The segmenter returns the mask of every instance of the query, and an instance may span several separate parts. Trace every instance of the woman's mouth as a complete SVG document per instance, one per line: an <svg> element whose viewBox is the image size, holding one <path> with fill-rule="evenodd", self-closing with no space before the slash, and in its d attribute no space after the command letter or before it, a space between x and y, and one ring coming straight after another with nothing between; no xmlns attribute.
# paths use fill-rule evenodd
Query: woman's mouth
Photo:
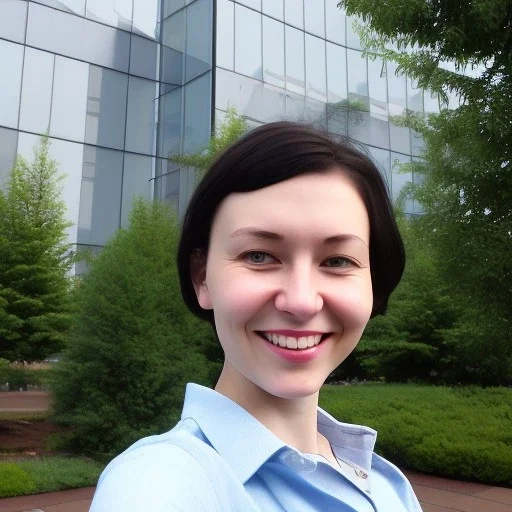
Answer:
<svg viewBox="0 0 512 512"><path fill-rule="evenodd" d="M308 336L294 337L275 334L262 331L255 331L257 335L269 343L270 343L281 348L298 351L316 347L333 333L327 333Z"/></svg>

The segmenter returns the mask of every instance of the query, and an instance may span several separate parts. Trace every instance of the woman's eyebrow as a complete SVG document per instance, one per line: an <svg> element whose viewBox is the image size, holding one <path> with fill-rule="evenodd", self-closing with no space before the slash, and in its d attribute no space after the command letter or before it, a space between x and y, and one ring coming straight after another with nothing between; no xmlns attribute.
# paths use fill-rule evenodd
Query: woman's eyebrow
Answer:
<svg viewBox="0 0 512 512"><path fill-rule="evenodd" d="M235 231L230 235L231 237L248 236L261 239L268 240L284 241L285 237L284 236L274 232L248 227L250 228L242 228ZM356 235L350 234L338 234L326 238L323 242L324 245L330 245L353 239L362 242L365 246L369 246L366 242Z"/></svg>

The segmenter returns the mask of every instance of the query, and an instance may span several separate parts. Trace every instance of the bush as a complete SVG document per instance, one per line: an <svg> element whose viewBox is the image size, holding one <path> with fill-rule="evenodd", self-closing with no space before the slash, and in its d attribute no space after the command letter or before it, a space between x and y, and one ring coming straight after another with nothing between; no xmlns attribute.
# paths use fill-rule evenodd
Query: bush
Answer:
<svg viewBox="0 0 512 512"><path fill-rule="evenodd" d="M22 390L26 391L30 389L45 390L49 389L52 370L46 369L40 369L36 370L19 367L0 366L0 386L8 384L9 391L15 391Z"/></svg>
<svg viewBox="0 0 512 512"><path fill-rule="evenodd" d="M15 496L26 494L28 494L34 491L35 487L34 483L28 474L14 463L0 463L0 498Z"/></svg>
<svg viewBox="0 0 512 512"><path fill-rule="evenodd" d="M182 301L176 265L176 256L179 233L177 222L167 205L137 200L133 205L128 228L120 230L91 264L77 291L78 310L65 359L55 367L54 392L55 421L65 426L70 426L75 434L71 448L85 453L115 455L140 437L168 430L179 419L186 382L192 381L210 385L220 369L221 352L211 327L190 314Z"/></svg>

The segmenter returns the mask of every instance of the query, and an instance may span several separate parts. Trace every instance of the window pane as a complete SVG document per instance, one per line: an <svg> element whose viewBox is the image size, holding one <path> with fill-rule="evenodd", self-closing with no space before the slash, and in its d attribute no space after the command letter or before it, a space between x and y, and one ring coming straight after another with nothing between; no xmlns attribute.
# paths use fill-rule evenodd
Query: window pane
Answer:
<svg viewBox="0 0 512 512"><path fill-rule="evenodd" d="M348 115L349 111L346 106L341 103L329 103L326 105L327 109L327 113L328 131L333 134L346 135L348 134Z"/></svg>
<svg viewBox="0 0 512 512"><path fill-rule="evenodd" d="M307 34L305 35L306 53L306 92L308 96L326 102L326 63L325 58L326 56L325 41L319 38Z"/></svg>
<svg viewBox="0 0 512 512"><path fill-rule="evenodd" d="M103 0L87 0L86 11L86 15L88 18L120 28L130 30L132 21L132 0L115 0L110 2Z"/></svg>
<svg viewBox="0 0 512 512"><path fill-rule="evenodd" d="M151 191L152 187L152 171L154 158L146 156L136 155L124 153L124 162L122 186L121 221L122 226L128 226L128 217L131 210L132 203L135 196L140 196L147 199L151 199L152 195Z"/></svg>
<svg viewBox="0 0 512 512"><path fill-rule="evenodd" d="M84 16L85 14L85 8L86 0L35 0L39 3L47 5L51 7L65 11L75 13Z"/></svg>
<svg viewBox="0 0 512 512"><path fill-rule="evenodd" d="M80 198L80 210L77 243L96 245L104 245L119 227L120 219L120 209L122 182L123 152L84 146L82 180Z"/></svg>
<svg viewBox="0 0 512 512"><path fill-rule="evenodd" d="M206 147L210 138L211 110L211 74L209 73L194 80L186 85L185 92L185 105L184 142L183 149L185 153L193 153Z"/></svg>
<svg viewBox="0 0 512 512"><path fill-rule="evenodd" d="M180 85L183 83L183 62L184 58L183 53L167 47L165 46L161 46L161 57L162 61L161 68L160 81L167 84Z"/></svg>
<svg viewBox="0 0 512 512"><path fill-rule="evenodd" d="M179 210L180 176L180 171L176 170L167 174L165 174L155 179L155 196L160 200L168 202L177 214Z"/></svg>
<svg viewBox="0 0 512 512"><path fill-rule="evenodd" d="M217 30L216 53L216 65L230 70L234 70L234 3L228 0L218 0L217 9Z"/></svg>
<svg viewBox="0 0 512 512"><path fill-rule="evenodd" d="M304 32L301 31L288 26L285 27L286 47L286 85L287 89L305 95L304 45Z"/></svg>
<svg viewBox="0 0 512 512"><path fill-rule="evenodd" d="M124 133L126 114L127 84L129 76L106 69L90 66L87 108L86 142L97 145L120 149L124 148Z"/></svg>
<svg viewBox="0 0 512 512"><path fill-rule="evenodd" d="M185 0L163 0L163 17L165 18L185 6Z"/></svg>
<svg viewBox="0 0 512 512"><path fill-rule="evenodd" d="M20 129L37 133L46 133L49 126L52 89L54 66L54 55L27 47L25 53L21 102L20 121L19 125Z"/></svg>
<svg viewBox="0 0 512 512"><path fill-rule="evenodd" d="M402 189L407 182L412 182L412 172L405 173L399 172L400 163L408 163L412 160L409 156L398 153L391 153L392 183L392 198L394 202L396 202ZM404 213L412 213L414 212L412 199L406 199L404 206Z"/></svg>
<svg viewBox="0 0 512 512"><path fill-rule="evenodd" d="M285 21L290 24L302 29L304 28L304 7L303 0L285 0Z"/></svg>
<svg viewBox="0 0 512 512"><path fill-rule="evenodd" d="M268 83L285 88L285 77L284 32L284 24L274 20L265 16L263 20L263 80Z"/></svg>
<svg viewBox="0 0 512 512"><path fill-rule="evenodd" d="M399 152L409 154L411 153L410 132L409 128L405 127L398 126L394 124L391 118L389 127L390 133L390 149Z"/></svg>
<svg viewBox="0 0 512 512"><path fill-rule="evenodd" d="M439 113L439 99L437 93L432 93L429 89L424 92L424 107L425 113Z"/></svg>
<svg viewBox="0 0 512 512"><path fill-rule="evenodd" d="M423 90L417 87L417 80L407 78L406 82L407 84L407 106L408 108L417 112L423 112Z"/></svg>
<svg viewBox="0 0 512 512"><path fill-rule="evenodd" d="M23 43L25 38L25 31L27 11L27 3L16 0L0 0L0 37L5 39Z"/></svg>
<svg viewBox="0 0 512 512"><path fill-rule="evenodd" d="M159 10L159 0L134 0L133 13L133 18L132 31L144 35L153 39L158 39L159 17L158 18Z"/></svg>
<svg viewBox="0 0 512 512"><path fill-rule="evenodd" d="M326 16L326 38L329 40L342 45L346 45L345 13L344 9L337 8L338 0L325 0Z"/></svg>
<svg viewBox="0 0 512 512"><path fill-rule="evenodd" d="M184 53L185 49L185 10L181 10L164 20L163 27L162 43L167 46L179 52Z"/></svg>
<svg viewBox="0 0 512 512"><path fill-rule="evenodd" d="M261 27L261 14L255 12L247 8L235 5L235 70L241 73L262 80L262 68Z"/></svg>
<svg viewBox="0 0 512 512"><path fill-rule="evenodd" d="M324 4L323 0L304 0L305 18L305 30L313 33L322 37L322 39L325 35L325 17Z"/></svg>
<svg viewBox="0 0 512 512"><path fill-rule="evenodd" d="M150 79L155 80L157 79L158 67L158 45L154 42L142 37L132 34L131 38L130 59L130 73Z"/></svg>
<svg viewBox="0 0 512 512"><path fill-rule="evenodd" d="M92 23L85 19L53 9L48 8L34 3L30 3L27 31L27 45L32 46L77 59L122 71L128 72L129 56L130 34L98 23ZM94 41L94 44L86 44L87 41ZM73 33L73 37L68 36Z"/></svg>
<svg viewBox="0 0 512 512"><path fill-rule="evenodd" d="M390 152L386 150L380 149L370 146L369 145L368 149L371 156L374 162L384 178L387 184L389 189L391 181L390 170Z"/></svg>
<svg viewBox="0 0 512 512"><path fill-rule="evenodd" d="M126 130L126 150L150 155L154 153L155 129L155 99L157 95L156 83L148 80L133 77L129 77L128 102Z"/></svg>
<svg viewBox="0 0 512 512"><path fill-rule="evenodd" d="M337 103L347 99L348 95L347 90L347 73L346 48L327 42L327 75L328 97L328 102Z"/></svg>
<svg viewBox="0 0 512 512"><path fill-rule="evenodd" d="M86 114L89 74L89 64L62 57L56 55L53 89L50 134L57 137L83 142L85 134Z"/></svg>
<svg viewBox="0 0 512 512"><path fill-rule="evenodd" d="M251 8L256 10L261 11L261 0L238 0L238 2L247 6Z"/></svg>
<svg viewBox="0 0 512 512"><path fill-rule="evenodd" d="M262 5L262 9L264 13L269 15L280 20L284 20L284 0L263 0Z"/></svg>
<svg viewBox="0 0 512 512"><path fill-rule="evenodd" d="M210 0L197 0L187 8L187 32L186 55L186 81L189 81L211 69L211 31L212 21L211 4Z"/></svg>
<svg viewBox="0 0 512 512"><path fill-rule="evenodd" d="M361 52L348 49L347 54L348 84L348 96L353 108L362 109L368 109L368 90L367 67L366 58L363 57Z"/></svg>
<svg viewBox="0 0 512 512"><path fill-rule="evenodd" d="M23 46L5 41L0 40L0 60L2 68L2 72L0 102L0 124L8 127L17 128L21 86L21 80L23 61Z"/></svg>
<svg viewBox="0 0 512 512"><path fill-rule="evenodd" d="M167 93L160 98L159 103L159 123L160 127L159 132L159 156L166 158L173 154L179 154L181 149L181 142L182 120L181 112L182 106L182 94L183 88L178 88Z"/></svg>
<svg viewBox="0 0 512 512"><path fill-rule="evenodd" d="M388 112L387 78L386 65L381 59L372 60L368 58L368 77L369 85L370 107L370 111L379 115L385 116Z"/></svg>
<svg viewBox="0 0 512 512"><path fill-rule="evenodd" d="M347 46L354 49L361 50L362 48L359 36L355 29L355 26L360 25L362 21L358 18L353 16L346 16L346 30Z"/></svg>
<svg viewBox="0 0 512 512"><path fill-rule="evenodd" d="M387 76L389 96L389 115L401 115L404 111L406 107L406 81L404 76L396 76L397 64L392 62L387 62Z"/></svg>
<svg viewBox="0 0 512 512"><path fill-rule="evenodd" d="M17 152L18 132L19 131L0 128L0 190L4 188L9 178L11 170L13 168Z"/></svg>

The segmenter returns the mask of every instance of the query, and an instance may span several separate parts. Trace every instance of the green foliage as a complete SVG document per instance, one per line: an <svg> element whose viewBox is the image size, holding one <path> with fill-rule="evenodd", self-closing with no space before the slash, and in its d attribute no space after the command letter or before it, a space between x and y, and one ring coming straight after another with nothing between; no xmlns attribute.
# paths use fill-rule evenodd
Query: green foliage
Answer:
<svg viewBox="0 0 512 512"><path fill-rule="evenodd" d="M0 498L16 496L33 493L35 489L35 485L29 475L20 467L14 463L1 462L0 465Z"/></svg>
<svg viewBox="0 0 512 512"><path fill-rule="evenodd" d="M398 123L412 128L422 135L425 143L422 161L404 165L404 171L412 171L422 178L404 190L403 195L411 194L425 209L424 235L430 242L441 265L443 277L452 289L451 295L461 306L456 322L444 335L447 346L460 362L458 370L461 379L488 385L512 383L512 325L510 321L512 300L512 147L512 0L466 0L456 3L427 1L403 2L398 0L382 3L365 0L342 0L348 13L362 16L369 26L361 34L369 57L381 57L398 63L398 71L418 80L419 86L439 93L445 100L450 92L460 98L460 106L454 110L444 110L438 115L425 116L408 112ZM451 72L439 66L447 61L454 63L457 72Z"/></svg>
<svg viewBox="0 0 512 512"><path fill-rule="evenodd" d="M78 311L65 359L55 367L54 391L56 420L71 427L74 433L73 448L84 452L115 454L142 436L169 430L179 418L185 385L189 380L210 385L220 367L220 349L210 326L192 316L182 301L176 263L179 228L173 213L166 204L139 199L134 202L128 229L120 229L91 263L89 273L83 277L77 291ZM208 361L204 354L208 354L215 362Z"/></svg>
<svg viewBox="0 0 512 512"><path fill-rule="evenodd" d="M39 147L35 148L33 162L29 164L24 158L18 156L8 182L6 192L0 191L0 356L11 360L42 360L48 355L58 351L65 345L66 334L70 324L71 303L69 296L69 281L66 276L72 262L66 231L70 224L65 219L66 205L60 198L62 176L58 175L57 164L49 155L49 137L42 137Z"/></svg>
<svg viewBox="0 0 512 512"><path fill-rule="evenodd" d="M207 147L202 151L195 154L173 155L169 157L170 161L177 164L188 166L195 168L199 171L199 178L220 155L231 145L241 137L248 131L248 126L243 116L239 115L234 107L229 107L226 112L226 119L216 127L215 132L211 138Z"/></svg>
<svg viewBox="0 0 512 512"><path fill-rule="evenodd" d="M26 459L15 462L0 462L0 498L37 493L49 492L95 485L103 468L103 464L82 458L59 457Z"/></svg>
<svg viewBox="0 0 512 512"><path fill-rule="evenodd" d="M14 368L6 366L3 367L0 363L0 386L8 383L9 391L27 390L32 389L45 390L49 388L52 370L42 369L35 370L18 367Z"/></svg>
<svg viewBox="0 0 512 512"><path fill-rule="evenodd" d="M378 431L376 451L401 467L445 477L484 482L488 484L512 487L512 438L509 426L512 419L512 390L505 388L485 388L471 387L455 388L411 385L373 384L323 387L320 398L320 405L335 416L347 422L371 426Z"/></svg>

